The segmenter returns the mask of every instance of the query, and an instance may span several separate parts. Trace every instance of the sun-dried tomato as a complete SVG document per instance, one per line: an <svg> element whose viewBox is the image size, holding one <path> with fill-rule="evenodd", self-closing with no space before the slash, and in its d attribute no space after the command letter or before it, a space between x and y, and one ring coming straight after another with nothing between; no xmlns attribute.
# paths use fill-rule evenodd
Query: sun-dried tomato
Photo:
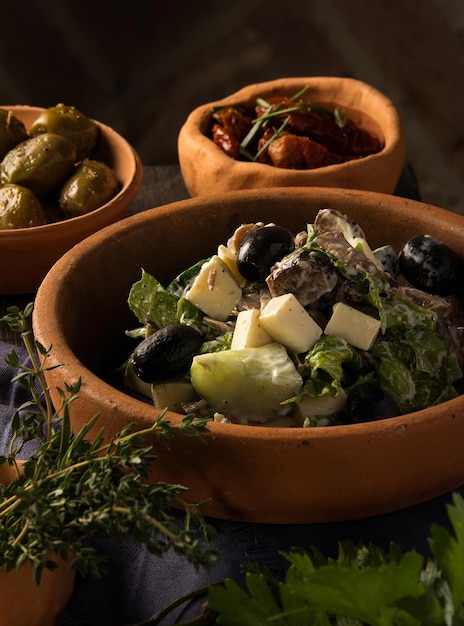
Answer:
<svg viewBox="0 0 464 626"><path fill-rule="evenodd" d="M237 137L239 141L242 141L250 129L252 125L253 120L252 116L248 115L237 109L232 107L218 109L214 114L214 119L230 133Z"/></svg>
<svg viewBox="0 0 464 626"><path fill-rule="evenodd" d="M381 146L380 142L366 131L356 125L353 121L348 119L341 127L337 125L333 115L329 112L314 110L307 113L302 111L296 111L289 114L288 128L299 134L305 135L324 145L327 149L341 157L350 158L362 157L380 150Z"/></svg>
<svg viewBox="0 0 464 626"><path fill-rule="evenodd" d="M328 150L323 146L306 137L289 134L285 134L271 142L268 148L268 154L272 165L282 168L295 169L311 169L320 167L328 164L329 158Z"/></svg>
<svg viewBox="0 0 464 626"><path fill-rule="evenodd" d="M243 159L245 151L241 150L241 144L258 119L271 113L268 106L272 106L271 116L266 118L259 126L255 126L256 134L245 148L250 158L278 167L293 169L311 169L362 157L381 151L382 142L348 118L338 125L335 113L329 109L280 96L268 97L265 104L258 103L253 109L226 107L214 112L213 141L231 157L237 159Z"/></svg>
<svg viewBox="0 0 464 626"><path fill-rule="evenodd" d="M214 143L224 151L227 155L236 160L240 159L240 142L237 137L232 134L227 130L219 124L215 124L212 129L213 139Z"/></svg>

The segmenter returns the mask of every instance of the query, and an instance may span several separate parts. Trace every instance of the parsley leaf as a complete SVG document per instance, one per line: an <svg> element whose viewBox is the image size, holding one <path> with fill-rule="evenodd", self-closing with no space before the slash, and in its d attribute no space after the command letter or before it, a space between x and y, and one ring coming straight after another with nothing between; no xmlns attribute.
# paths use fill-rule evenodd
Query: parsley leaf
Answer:
<svg viewBox="0 0 464 626"><path fill-rule="evenodd" d="M337 559L327 559L314 548L309 551L295 549L283 555L290 563L285 579L279 583L265 570L247 571L244 589L231 579L209 589L209 606L217 615L217 623L227 626L262 626L266 625L289 626L464 626L464 497L455 492L452 503L447 509L453 532L438 525L432 526L429 541L434 558L426 559L416 551L403 553L397 544L391 543L388 553L373 545L355 545L349 542L340 542Z"/></svg>
<svg viewBox="0 0 464 626"><path fill-rule="evenodd" d="M444 578L449 586L452 600L453 614L446 623L455 626L464 624L464 499L457 494L453 494L453 505L448 505L447 510L455 535L451 535L445 528L437 525L432 526L431 535L429 542L433 553Z"/></svg>

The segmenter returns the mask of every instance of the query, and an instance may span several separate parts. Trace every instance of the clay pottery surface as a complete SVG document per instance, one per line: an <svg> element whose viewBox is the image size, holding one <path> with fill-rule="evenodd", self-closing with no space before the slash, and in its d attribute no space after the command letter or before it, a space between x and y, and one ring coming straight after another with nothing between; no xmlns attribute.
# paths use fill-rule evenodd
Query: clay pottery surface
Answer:
<svg viewBox="0 0 464 626"><path fill-rule="evenodd" d="M49 555L57 564L57 568L53 570L43 570L39 586L33 579L31 564L27 561L18 571L14 570L7 572L0 567L0 626L54 626L57 622L57 616L66 606L73 592L75 577L75 572L69 568L68 563L54 555ZM0 483L5 484L16 477L15 471L11 466L4 465L0 466Z"/></svg>
<svg viewBox="0 0 464 626"><path fill-rule="evenodd" d="M150 425L160 411L111 385L113 372L129 354L131 344L124 332L138 324L127 304L128 292L144 268L165 284L184 269L214 253L240 223L272 221L297 233L313 220L320 207L330 207L347 213L361 225L373 249L390 242L398 251L409 238L421 232L435 235L464 257L464 217L422 203L375 192L323 188L247 190L185 200L139 214L100 231L72 249L52 268L38 291L33 320L36 337L44 346L53 346L50 365L64 365L46 372L51 391L82 378L79 398L70 405L71 419L76 430L98 411L108 437L117 434L125 424L135 421L142 426ZM149 479L170 481L188 486L188 500L196 502L212 499L203 509L208 515L236 520L283 523L322 522L353 519L391 511L430 499L463 484L462 442L464 437L464 395L435 407L394 418L353 425L310 428L270 428L212 423L204 442L178 436L171 444L169 452L154 442L158 455ZM169 413L170 420L180 420L180 415Z"/></svg>
<svg viewBox="0 0 464 626"><path fill-rule="evenodd" d="M189 192L193 196L251 188L282 187L334 187L360 189L392 194L405 161L405 134L398 111L391 100L372 86L355 79L332 77L300 77L281 79L250 85L223 99L200 106L191 112L180 131L178 139L178 155L184 181ZM280 95L293 96L306 86L310 87L304 95L304 99L311 103L333 108L338 106L346 111L351 119L383 141L385 145L380 152L359 159L309 170L300 170L281 168L259 163L234 160L213 143L209 133L214 108L228 105L255 104L256 99Z"/></svg>
<svg viewBox="0 0 464 626"><path fill-rule="evenodd" d="M113 129L97 121L100 132L99 142L95 158L100 159L112 167L121 186L119 193L103 206L87 214L58 222L35 227L6 230L0 230L0 266L4 269L0 276L0 294L33 293L49 269L60 256L85 237L122 218L139 190L142 180L142 167L139 157L127 141ZM42 108L24 105L4 105L0 108L11 110L17 118L23 121L27 130L42 111Z"/></svg>
<svg viewBox="0 0 464 626"><path fill-rule="evenodd" d="M57 559L58 567L54 571L43 570L39 586L34 581L30 564L23 565L20 570L7 572L0 570L0 626L52 626L57 623L57 616L66 606L73 592L75 575L66 562Z"/></svg>

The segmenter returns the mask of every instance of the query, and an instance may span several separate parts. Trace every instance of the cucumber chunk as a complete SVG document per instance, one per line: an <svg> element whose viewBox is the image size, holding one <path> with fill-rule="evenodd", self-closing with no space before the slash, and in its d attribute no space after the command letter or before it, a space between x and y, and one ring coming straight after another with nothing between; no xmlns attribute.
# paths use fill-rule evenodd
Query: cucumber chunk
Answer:
<svg viewBox="0 0 464 626"><path fill-rule="evenodd" d="M281 404L301 391L303 382L285 348L277 342L258 347L202 354L194 357L190 372L192 385L200 396L217 412L223 414L233 422L242 423L265 423L290 412L293 404Z"/></svg>

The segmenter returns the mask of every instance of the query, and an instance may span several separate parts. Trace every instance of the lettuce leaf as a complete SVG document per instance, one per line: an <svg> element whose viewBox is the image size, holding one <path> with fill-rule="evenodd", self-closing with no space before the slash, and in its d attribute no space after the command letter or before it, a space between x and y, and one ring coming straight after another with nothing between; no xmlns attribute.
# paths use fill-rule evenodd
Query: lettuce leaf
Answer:
<svg viewBox="0 0 464 626"><path fill-rule="evenodd" d="M386 299L383 307L386 320L386 328L391 329L401 327L413 328L419 326L427 328L430 330L436 330L437 314L433 311L423 307L415 303L410 299L402 297L395 291L391 291Z"/></svg>
<svg viewBox="0 0 464 626"><path fill-rule="evenodd" d="M411 327L406 325L395 328L373 345L372 353L379 361L377 372L381 387L392 396L404 414L429 407L454 397L456 393L451 384L463 376L455 356L446 342L437 333L424 327Z"/></svg>
<svg viewBox="0 0 464 626"><path fill-rule="evenodd" d="M174 293L174 291L183 291L180 287L184 282L189 280L195 272L192 267L171 283L166 290L157 279L143 269L141 279L132 285L128 298L128 303L131 310L142 324L152 323L159 328L172 324L187 324L193 326L205 336L205 341L212 340L220 334L210 326L203 322L204 315L202 311L185 298ZM132 336L137 336L133 331Z"/></svg>
<svg viewBox="0 0 464 626"><path fill-rule="evenodd" d="M168 293L157 279L142 269L142 275L140 280L133 284L129 293L128 300L129 307L141 324L145 324L150 322L159 327L163 327L169 324L176 323L177 319L177 302L178 298L174 295Z"/></svg>
<svg viewBox="0 0 464 626"><path fill-rule="evenodd" d="M187 287L191 284L196 276L199 272L203 264L210 259L204 259L199 261L192 266L183 271L175 278L170 282L166 288L168 292L178 296L179 297L183 296Z"/></svg>
<svg viewBox="0 0 464 626"><path fill-rule="evenodd" d="M360 366L360 358L355 348L342 338L323 335L306 355L305 362L310 372L309 377L305 382L304 387L304 392L312 396L319 396L327 393L334 397L338 394L341 388L341 384L344 373L343 364L350 363L356 366Z"/></svg>

